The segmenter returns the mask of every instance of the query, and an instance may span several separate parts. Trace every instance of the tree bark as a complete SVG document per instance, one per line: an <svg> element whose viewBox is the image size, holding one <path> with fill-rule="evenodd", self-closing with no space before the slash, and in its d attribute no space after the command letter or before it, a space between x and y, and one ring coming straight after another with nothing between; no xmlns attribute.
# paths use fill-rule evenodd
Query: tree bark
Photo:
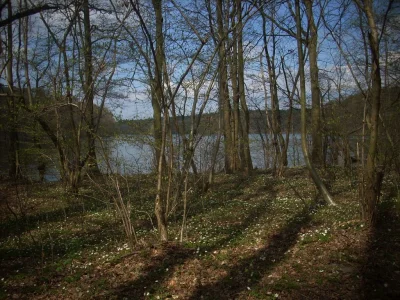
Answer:
<svg viewBox="0 0 400 300"><path fill-rule="evenodd" d="M253 168L252 161L250 153L249 132L249 112L246 100L245 94L244 71L243 43L243 30L242 13L241 0L236 0L237 18L238 18L237 27L237 39L238 75L238 84L240 99L241 108L244 116L243 120L242 129L242 146L244 154L244 161L243 165L245 174L249 174Z"/></svg>
<svg viewBox="0 0 400 300"><path fill-rule="evenodd" d="M84 66L85 64L84 75L85 80L83 84L85 96L86 106L88 110L87 122L88 132L87 130L88 148L88 158L87 163L88 171L92 173L99 174L100 172L97 161L96 152L95 142L96 136L96 131L94 111L94 88L93 71L93 67L92 56L93 58L92 48L91 27L89 5L89 0L83 0L84 30Z"/></svg>
<svg viewBox="0 0 400 300"><path fill-rule="evenodd" d="M313 6L313 0L303 0L306 7L306 12L308 20L308 24L310 35L308 40L309 60L310 67L311 87L312 107L311 116L312 114L311 125L312 148L311 157L312 163L317 166L322 166L324 161L323 156L321 112L321 97L320 99L321 92L319 86L318 64L317 62L318 56L317 52L318 40L318 35L317 28L314 21Z"/></svg>
<svg viewBox="0 0 400 300"><path fill-rule="evenodd" d="M166 215L165 213L166 207L166 203L163 188L163 176L165 172L165 168L166 164L165 157L167 118L168 111L167 104L165 103L163 87L163 68L165 68L165 62L163 26L162 0L152 0L152 3L156 20L156 51L154 61L155 61L154 84L152 94L152 98L154 121L154 134L156 146L157 170L157 193L155 203L155 212L157 220L159 237L162 242L168 241L168 235ZM164 113L164 122L162 122L161 114L163 109Z"/></svg>
<svg viewBox="0 0 400 300"><path fill-rule="evenodd" d="M13 30L12 25L10 22L7 26L7 63L6 67L7 75L7 82L9 91L9 95L7 98L8 109L10 118L9 125L9 177L14 179L18 179L22 176L20 167L19 154L19 139L17 129L18 120L18 116L17 99L14 94L13 58ZM12 4L10 0L7 6L8 16L12 16Z"/></svg>
<svg viewBox="0 0 400 300"><path fill-rule="evenodd" d="M379 60L380 56L379 41L379 36L373 13L373 5L372 0L364 0L361 8L362 8L367 19L370 32L369 35L369 45L372 57L372 68L371 75L372 85L369 91L370 97L370 109L369 120L370 130L369 145L366 166L364 172L364 176L361 188L362 217L366 221L372 224L375 222L376 218L377 203L379 198L380 190L380 186L383 179L383 173L377 170L376 162L377 150L378 132L381 90L381 83L380 64Z"/></svg>
<svg viewBox="0 0 400 300"><path fill-rule="evenodd" d="M305 80L304 61L303 44L301 24L300 0L295 0L295 6L296 14L295 12L297 33L296 38L297 38L298 56L299 67L300 81L300 92L301 114L301 142L304 160L312 178L317 188L321 194L326 203L332 205L336 205L321 179L313 166L309 156L307 143L306 120L306 87Z"/></svg>
<svg viewBox="0 0 400 300"><path fill-rule="evenodd" d="M241 150L241 131L240 108L240 93L238 83L238 70L237 47L237 35L236 30L233 30L232 37L232 50L229 55L230 73L232 89L233 110L232 114L233 120L232 132L233 138L233 144L232 146L234 150L233 165L233 170L236 171L243 168L243 161L242 159L244 155ZM234 10L231 14L231 26L234 27L236 23L235 19L236 7L234 6Z"/></svg>
<svg viewBox="0 0 400 300"><path fill-rule="evenodd" d="M219 80L219 104L221 116L223 120L224 141L225 161L225 172L229 174L233 172L234 166L233 161L234 153L232 133L231 122L231 107L229 97L227 77L226 54L226 34L224 25L223 8L223 0L217 0L217 18L219 49L218 55L219 61L218 70L219 68L218 82Z"/></svg>
<svg viewBox="0 0 400 300"><path fill-rule="evenodd" d="M244 166L244 153L242 145L242 127L240 115L240 93L238 76L238 34L236 28L236 13L237 15L236 3L234 3L232 12L230 13L231 19L231 27L234 28L232 35L232 39L229 43L233 46L229 57L230 71L232 90L233 109L232 114L233 119L232 122L232 133L233 137L232 146L234 150L233 155L233 171L243 170Z"/></svg>
<svg viewBox="0 0 400 300"><path fill-rule="evenodd" d="M263 24L263 37L265 57L267 62L267 66L269 77L269 83L271 98L271 127L273 135L273 144L275 151L275 160L273 163L273 173L278 177L282 175L284 167L287 166L287 153L284 139L281 130L281 122L279 102L278 95L278 89L275 60L276 42L274 30L274 24L272 23L271 28L272 44L273 50L271 55L268 49L267 33L266 28L267 25L265 12L262 10L261 12Z"/></svg>

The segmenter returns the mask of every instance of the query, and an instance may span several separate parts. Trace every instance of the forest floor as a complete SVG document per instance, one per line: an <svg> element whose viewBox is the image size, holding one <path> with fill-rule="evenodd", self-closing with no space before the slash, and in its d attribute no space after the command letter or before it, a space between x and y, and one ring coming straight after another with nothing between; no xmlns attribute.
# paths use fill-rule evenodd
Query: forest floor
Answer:
<svg viewBox="0 0 400 300"><path fill-rule="evenodd" d="M318 299L400 299L400 207L399 182L387 175L384 180L377 225L371 228L360 222L357 183L339 170L330 170L329 187L338 206L315 205L316 192L306 171L296 168L287 170L284 178L277 179L265 172L257 172L249 177L234 175L217 175L215 184L205 193L189 191L187 228L183 243L179 242L182 214L171 215L169 230L171 242L159 244L153 216L155 178L150 175L130 177L122 189L123 198L131 201L132 218L139 243L131 250L126 242L122 224L107 194L107 181L97 186L84 185L78 197L66 194L60 183L45 183L15 184L7 182L0 183L0 299Z"/></svg>

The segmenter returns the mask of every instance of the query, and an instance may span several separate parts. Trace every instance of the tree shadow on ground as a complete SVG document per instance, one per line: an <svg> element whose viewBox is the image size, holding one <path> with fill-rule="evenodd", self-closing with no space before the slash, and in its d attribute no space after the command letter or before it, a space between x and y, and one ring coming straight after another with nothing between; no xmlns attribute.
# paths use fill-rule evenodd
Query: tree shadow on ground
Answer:
<svg viewBox="0 0 400 300"><path fill-rule="evenodd" d="M392 198L384 200L380 203L376 226L372 229L372 233L366 255L366 263L362 269L363 281L363 291L361 291L365 299L400 299L400 203L395 201L395 195L392 193Z"/></svg>
<svg viewBox="0 0 400 300"><path fill-rule="evenodd" d="M244 258L238 262L235 266L231 268L227 275L217 282L212 284L197 287L193 294L187 299L235 299L243 291L250 289L254 286L277 264L284 259L286 251L290 249L297 241L297 235L301 228L305 227L310 222L311 217L306 209L289 219L285 226L281 229L279 233L275 234L266 242L266 246L257 251L249 257ZM252 274L251 278L249 274Z"/></svg>
<svg viewBox="0 0 400 300"><path fill-rule="evenodd" d="M263 187L259 187L252 193L245 195L243 191L252 186L259 177L260 176L247 176L240 174L237 175L226 175L231 177L228 183L227 182L217 183L212 186L208 191L193 195L194 198L198 199L202 197L206 197L211 195L212 198L217 199L216 201L206 200L207 202L191 199L188 204L187 219L188 223L193 218L208 211L213 211L222 207L231 200L234 199L246 201L261 194L266 194L270 197L275 197L276 193L274 184L276 179L270 177ZM175 215L169 219L170 222L180 223L183 215L183 207L179 207L178 212L173 214Z"/></svg>
<svg viewBox="0 0 400 300"><path fill-rule="evenodd" d="M9 248L0 248L0 276L4 277L19 273L29 273L34 270L39 273L48 265L56 265L66 260L78 257L83 250L97 247L104 244L111 232L106 232L112 230L115 238L123 239L123 237L112 225L100 231L96 228L89 230L85 230L81 232L74 232L73 236L60 236L54 235L54 239L50 239L46 236L41 240L37 239L29 244L16 245Z"/></svg>
<svg viewBox="0 0 400 300"><path fill-rule="evenodd" d="M162 254L157 256L153 259L151 264L144 269L141 276L135 280L122 285L110 291L106 297L112 297L132 299L141 299L145 297L144 293L148 293L152 294L156 291L159 291L160 286L169 278L173 269L183 264L188 260L196 257L196 250L185 248L184 246L172 244L164 244L161 250ZM201 247L202 251L212 252L221 248L233 241L243 236L246 228L256 223L261 216L269 213L269 208L273 198L276 196L276 192L272 187L268 191L268 198L271 200L265 201L254 207L249 211L246 218L241 222L236 222L223 232L227 235L220 239Z"/></svg>
<svg viewBox="0 0 400 300"><path fill-rule="evenodd" d="M38 224L64 221L68 218L75 216L83 216L90 212L101 212L109 209L109 205L100 202L93 199L89 199L83 194L76 196L62 192L58 195L49 196L48 193L40 196L21 196L13 189L9 189L3 196L2 202L4 202L0 209L4 215L8 215L11 217L0 220L0 241L11 236L20 236L27 232L37 228ZM28 197L43 198L49 204L45 211L33 212L32 204L25 203ZM17 207L22 205L22 208L11 208L11 206ZM56 196L60 198L55 201ZM46 193L46 189L41 192ZM70 197L74 201L68 200ZM51 188L50 184L47 188ZM32 186L27 187L32 189ZM16 202L16 204L11 202Z"/></svg>

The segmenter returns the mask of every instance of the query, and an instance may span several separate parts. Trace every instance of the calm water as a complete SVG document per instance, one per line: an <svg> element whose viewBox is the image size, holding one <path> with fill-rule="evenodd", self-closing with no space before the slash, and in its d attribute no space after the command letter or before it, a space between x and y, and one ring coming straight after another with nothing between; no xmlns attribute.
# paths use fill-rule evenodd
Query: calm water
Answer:
<svg viewBox="0 0 400 300"><path fill-rule="evenodd" d="M117 172L124 175L146 173L151 172L154 168L152 138L147 136L132 136L134 135L117 138L109 138L105 140L107 151L98 150L97 156L102 173L109 173L111 168L112 172ZM197 142L194 159L197 168L200 173L209 170L213 153L215 153L217 136L203 136ZM266 155L266 150L263 145L260 135L256 134L249 135L252 160L254 168L264 169L270 165L273 158ZM289 166L303 165L303 160L300 143L300 134L293 137L291 135L288 151L288 158ZM57 159L53 159L52 161L48 161L45 176L45 181L56 181L61 177L57 167ZM182 143L179 137L175 134L173 154L180 168L182 164ZM217 157L215 170L219 171L223 170L224 162L224 147L222 139L220 145ZM28 164L25 168L24 172L30 176L33 180L38 180L39 176L36 164ZM109 164L106 163L108 158Z"/></svg>
<svg viewBox="0 0 400 300"><path fill-rule="evenodd" d="M113 171L124 174L150 173L154 167L152 141L150 138L146 138L134 136L126 136L121 139L113 139L108 141L108 146L110 150L109 157ZM200 139L197 142L194 158L196 166L199 172L203 172L209 170L213 153L215 153L217 136L205 136ZM251 144L250 146L253 165L254 168L263 169L272 163L272 157L266 157L266 153L260 136L256 134L249 135ZM296 135L295 137L290 139L288 153L289 166L303 165L303 160L300 143L300 135ZM178 162L178 167L182 162L182 155L178 155L182 145L181 141L178 136L174 136L174 156ZM216 170L222 170L224 161L223 152L224 152L223 141L221 141L217 157ZM103 171L106 171L104 161L101 165Z"/></svg>

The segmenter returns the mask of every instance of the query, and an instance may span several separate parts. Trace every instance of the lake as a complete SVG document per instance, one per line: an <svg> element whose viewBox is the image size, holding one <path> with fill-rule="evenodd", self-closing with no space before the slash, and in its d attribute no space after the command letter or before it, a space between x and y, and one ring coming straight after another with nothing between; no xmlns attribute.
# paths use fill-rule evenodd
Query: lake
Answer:
<svg viewBox="0 0 400 300"><path fill-rule="evenodd" d="M148 173L152 171L155 165L153 158L154 156L151 137L135 136L124 136L118 139L114 138L107 141L107 146L110 152L109 157L114 172L127 175L131 174ZM215 150L217 137L215 136L203 136L197 142L194 159L197 168L200 173L209 170L211 162L211 157ZM267 165L271 165L272 157L266 158L265 151L260 135L256 134L249 134L251 155L254 168L265 169ZM300 138L300 134L290 137L288 152L288 159L289 167L303 165L303 156L301 151ZM222 138L221 140L217 159L216 170L222 170L224 161L224 146ZM178 135L174 135L174 151L176 152L182 148L182 142ZM104 153L98 156L102 170L106 170L104 162ZM182 156L174 153L178 163L178 168L182 161Z"/></svg>
<svg viewBox="0 0 400 300"><path fill-rule="evenodd" d="M107 149L106 151L97 150L97 156L100 168L103 173L111 172L105 162L108 157L112 171L125 175L149 173L153 171L155 164L152 144L153 140L151 136L126 135L119 137L107 138L103 139ZM211 162L211 157L215 150L217 137L214 135L210 136L204 136L198 139L194 157L195 164L199 172L204 172L209 170ZM271 164L273 158L266 156L262 140L259 134L249 134L251 154L254 169L264 169ZM288 150L288 161L289 167L302 165L304 164L300 141L300 134L291 135ZM57 165L57 159L53 157L53 160L48 163L44 178L47 182L57 181L61 178ZM174 143L174 156L177 162L179 168L182 164L182 155L178 155L180 149L182 149L182 143L181 138L177 135L173 135ZM221 139L215 171L222 171L224 166L224 150L223 139ZM24 168L24 172L33 180L38 180L39 176L36 164L29 164ZM266 138L264 134L263 138Z"/></svg>

